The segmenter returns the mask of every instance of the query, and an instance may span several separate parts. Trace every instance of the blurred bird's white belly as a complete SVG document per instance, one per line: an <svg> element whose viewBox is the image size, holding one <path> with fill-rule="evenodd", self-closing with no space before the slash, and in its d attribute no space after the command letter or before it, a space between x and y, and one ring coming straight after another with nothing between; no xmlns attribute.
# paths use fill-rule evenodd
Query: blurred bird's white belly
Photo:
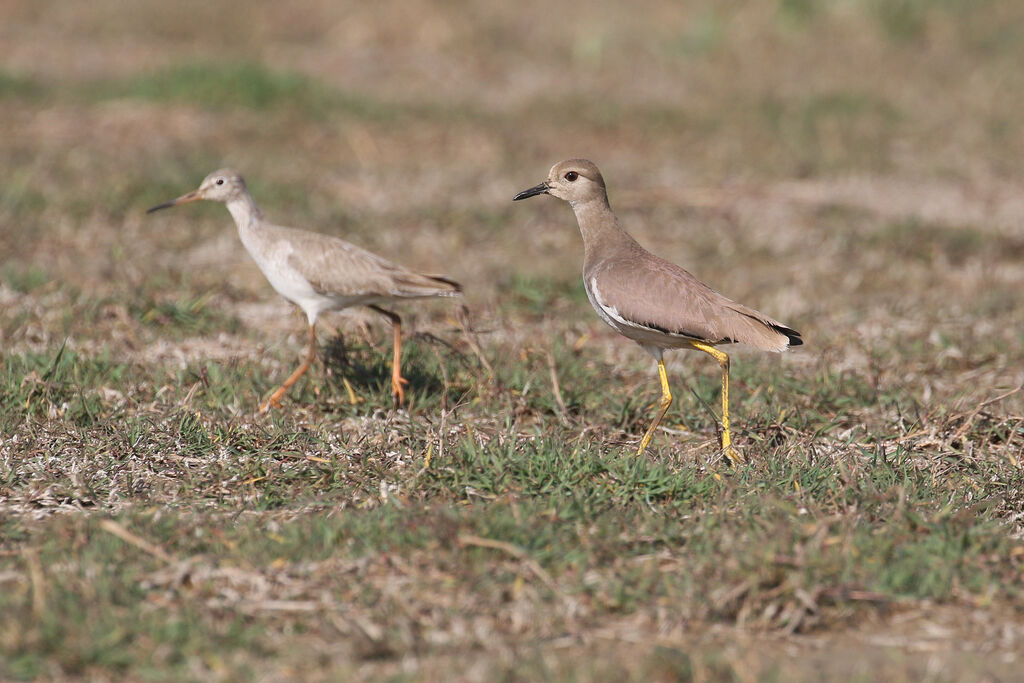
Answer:
<svg viewBox="0 0 1024 683"><path fill-rule="evenodd" d="M283 240L268 244L253 244L243 234L242 239L244 245L270 284L280 295L301 308L306 314L311 325L322 311L338 307L332 299L317 291L301 273L290 264L289 257L293 250L292 246Z"/></svg>

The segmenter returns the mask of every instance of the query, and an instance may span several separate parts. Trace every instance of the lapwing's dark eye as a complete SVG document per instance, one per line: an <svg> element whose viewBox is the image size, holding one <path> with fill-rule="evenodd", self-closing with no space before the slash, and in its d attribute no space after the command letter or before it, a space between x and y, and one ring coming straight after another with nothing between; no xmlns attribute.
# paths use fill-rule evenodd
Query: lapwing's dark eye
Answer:
<svg viewBox="0 0 1024 683"><path fill-rule="evenodd" d="M570 171L565 174L564 178L570 182L574 182L578 177L578 173L574 171Z"/></svg>
<svg viewBox="0 0 1024 683"><path fill-rule="evenodd" d="M216 181L216 185L223 185L224 183L224 179L222 178L218 178Z"/></svg>

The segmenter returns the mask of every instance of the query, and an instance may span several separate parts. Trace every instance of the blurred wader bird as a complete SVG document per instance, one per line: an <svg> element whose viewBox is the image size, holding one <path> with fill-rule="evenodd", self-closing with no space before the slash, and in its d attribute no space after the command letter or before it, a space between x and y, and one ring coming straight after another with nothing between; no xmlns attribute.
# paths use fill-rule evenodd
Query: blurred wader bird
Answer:
<svg viewBox="0 0 1024 683"><path fill-rule="evenodd" d="M147 213L192 201L209 200L225 203L236 223L241 241L269 282L279 294L306 312L309 328L309 350L304 360L260 408L261 413L278 406L282 396L310 367L316 355L315 323L321 312L361 305L369 307L392 321L394 335L394 355L391 381L394 406L403 403L406 380L401 375L401 317L379 305L405 299L455 296L461 293L461 285L445 277L418 273L392 263L370 252L335 237L276 225L268 222L249 194L242 176L230 169L222 169L207 175L197 190L149 209Z"/></svg>

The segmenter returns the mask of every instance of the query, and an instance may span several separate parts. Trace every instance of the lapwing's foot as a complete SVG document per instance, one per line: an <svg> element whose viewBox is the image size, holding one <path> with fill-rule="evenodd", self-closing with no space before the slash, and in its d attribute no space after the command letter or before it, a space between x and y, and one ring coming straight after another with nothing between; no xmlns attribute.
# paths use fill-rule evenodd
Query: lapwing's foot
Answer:
<svg viewBox="0 0 1024 683"><path fill-rule="evenodd" d="M746 464L747 460L741 451L740 451L730 444L725 444L722 449L722 456L726 463L731 467L735 467L742 464Z"/></svg>

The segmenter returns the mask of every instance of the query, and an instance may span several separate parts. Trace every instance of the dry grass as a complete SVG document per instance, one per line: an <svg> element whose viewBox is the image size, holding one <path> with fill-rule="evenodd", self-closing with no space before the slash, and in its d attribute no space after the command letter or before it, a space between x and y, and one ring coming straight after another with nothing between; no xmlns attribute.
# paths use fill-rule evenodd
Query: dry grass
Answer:
<svg viewBox="0 0 1024 683"><path fill-rule="evenodd" d="M718 2L573 5L544 3L247 3L14 2L0 13L0 316L0 676L21 678L358 679L972 680L1016 677L1022 640L1024 385L1024 237L1021 8L1015 2ZM677 402L647 459L631 455L659 392L648 358L600 325L579 285L580 240L568 208L551 200L513 206L510 196L542 179L553 161L587 155L603 167L617 213L636 237L728 294L802 330L808 344L783 358L736 352L733 407L751 467L728 473L715 456L716 369L692 354L669 361ZM192 189L210 169L230 164L245 172L256 199L274 221L341 235L402 262L460 279L478 336L467 339L444 302L409 310L409 411L389 411L386 332L371 315L335 315L320 332L326 358L269 420L252 414L258 401L293 364L304 342L301 319L273 294L240 246L222 206L192 206L147 218L144 208ZM363 402L352 406L340 377L349 378Z"/></svg>

